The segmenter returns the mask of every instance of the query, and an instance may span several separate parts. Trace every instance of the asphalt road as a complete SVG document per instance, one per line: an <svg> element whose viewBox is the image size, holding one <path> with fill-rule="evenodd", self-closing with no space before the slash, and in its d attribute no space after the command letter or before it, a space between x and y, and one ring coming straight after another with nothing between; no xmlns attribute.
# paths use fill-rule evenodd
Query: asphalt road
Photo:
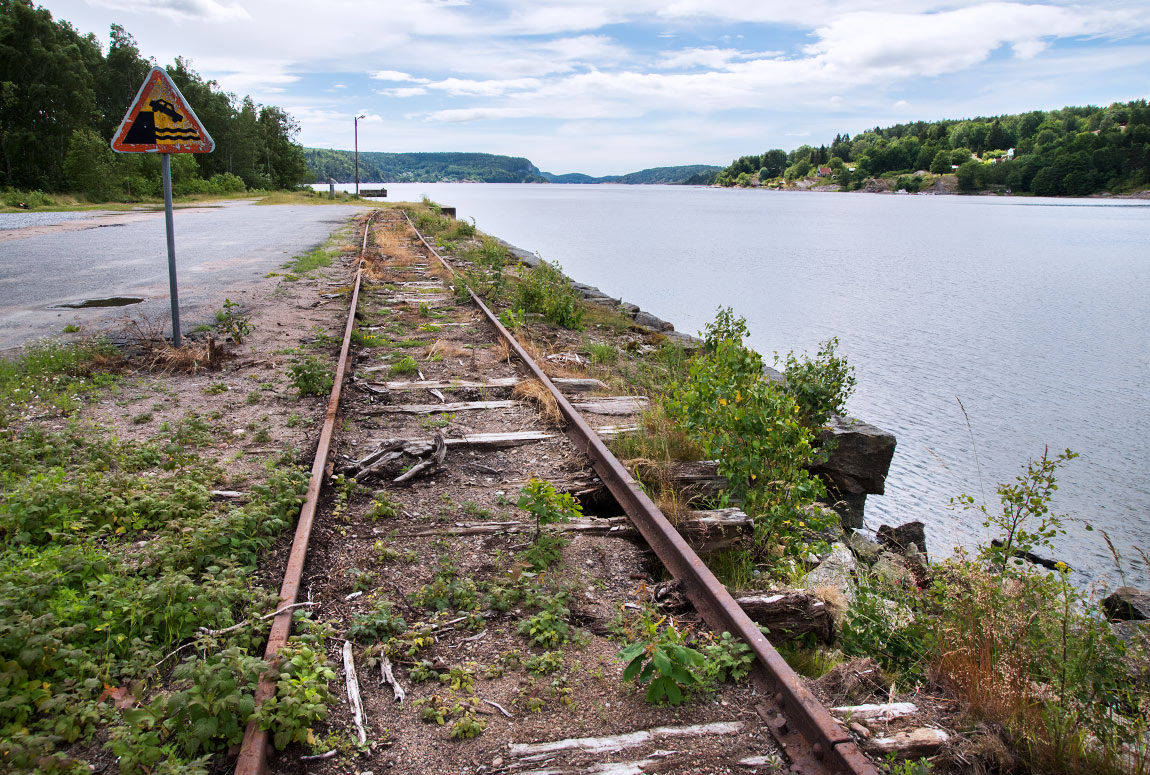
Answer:
<svg viewBox="0 0 1150 775"><path fill-rule="evenodd" d="M129 318L170 319L169 287L163 212L30 214L0 214L0 352L40 338L59 335L69 323L88 331L121 325ZM293 257L325 241L330 233L363 209L349 206L255 206L248 202L229 202L218 205L176 209L174 223L181 326L185 332L202 322L210 322L225 298L242 303L245 293ZM70 309L61 305L112 297L141 297L143 302L121 307Z"/></svg>

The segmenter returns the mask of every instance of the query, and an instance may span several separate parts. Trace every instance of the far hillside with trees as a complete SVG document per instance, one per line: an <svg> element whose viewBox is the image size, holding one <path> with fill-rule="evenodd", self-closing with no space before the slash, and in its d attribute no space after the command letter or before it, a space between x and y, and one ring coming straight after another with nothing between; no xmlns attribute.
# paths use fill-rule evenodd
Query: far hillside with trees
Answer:
<svg viewBox="0 0 1150 775"><path fill-rule="evenodd" d="M112 25L106 51L94 34L81 34L68 21L54 19L46 7L34 7L29 0L0 0L0 161L5 200L43 200L45 193L76 193L91 201L133 201L161 196L160 161L156 154L116 154L108 147L111 138L155 61L142 56L132 36L120 25ZM175 154L171 160L174 194L226 194L251 189L291 189L308 179L302 149L294 140L299 126L284 110L224 92L216 82L199 77L187 60L179 58L166 70L217 144L212 154Z"/></svg>
<svg viewBox="0 0 1150 775"><path fill-rule="evenodd" d="M915 192L937 176L953 175L959 191L969 192L992 190L1048 196L1083 196L1101 192L1126 193L1150 188L1150 110L1145 99L1105 107L1070 107L1048 112L1039 111L988 118L919 122L869 130L855 136L838 134L828 147L804 145L788 153L779 149L739 158L715 177L714 183L724 186L783 186L810 179L851 191L863 188L869 178L890 178L890 188Z"/></svg>

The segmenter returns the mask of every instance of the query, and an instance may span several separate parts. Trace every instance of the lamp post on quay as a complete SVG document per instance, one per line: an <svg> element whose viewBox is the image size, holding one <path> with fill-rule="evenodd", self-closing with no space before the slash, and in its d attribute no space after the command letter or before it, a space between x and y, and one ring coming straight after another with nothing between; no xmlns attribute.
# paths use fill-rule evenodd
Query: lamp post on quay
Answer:
<svg viewBox="0 0 1150 775"><path fill-rule="evenodd" d="M358 153L358 120L367 117L364 115L357 115L354 122L355 136L355 189L356 197L359 197L359 176Z"/></svg>

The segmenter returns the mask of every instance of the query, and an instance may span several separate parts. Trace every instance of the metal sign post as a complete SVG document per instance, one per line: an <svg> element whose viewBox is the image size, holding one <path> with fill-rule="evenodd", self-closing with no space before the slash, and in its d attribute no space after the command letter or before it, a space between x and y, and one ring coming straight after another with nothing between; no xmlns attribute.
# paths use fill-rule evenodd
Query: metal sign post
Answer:
<svg viewBox="0 0 1150 775"><path fill-rule="evenodd" d="M111 146L114 151L122 153L160 153L164 197L170 296L172 314L173 346L182 346L179 312L175 252L170 153L211 153L214 149L214 142L174 83L162 68L153 68L145 80L112 140Z"/></svg>
<svg viewBox="0 0 1150 775"><path fill-rule="evenodd" d="M170 155L165 153L161 157L161 164L165 209L165 219L171 308L172 314L172 336L173 346L178 348L182 346L179 313L178 293L175 256L174 225L172 196Z"/></svg>

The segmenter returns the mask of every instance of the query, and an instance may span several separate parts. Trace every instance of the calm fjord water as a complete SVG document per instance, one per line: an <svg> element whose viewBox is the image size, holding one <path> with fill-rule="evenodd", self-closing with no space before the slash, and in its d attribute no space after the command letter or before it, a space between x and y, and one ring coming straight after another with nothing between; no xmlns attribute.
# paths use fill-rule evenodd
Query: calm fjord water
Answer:
<svg viewBox="0 0 1150 775"><path fill-rule="evenodd" d="M835 335L856 372L859 387L849 403L850 413L895 433L899 442L884 496L869 497L867 526L922 519L933 555L988 540L988 532L973 514L950 511L948 498L964 492L996 504L995 485L1019 475L1028 459L1069 448L1081 454L1060 474L1056 508L1078 519L1058 543L1058 556L1083 572L1080 580L1120 581L1099 529L1108 531L1122 555L1127 582L1150 587L1150 571L1134 547L1150 552L1150 410L1150 204L1142 202L792 193L655 186L388 184L389 201L432 198L475 220L480 229L560 263L567 274L670 320L681 331L698 333L722 305L748 318L752 345L766 356L791 349L813 354L820 342ZM956 396L970 414L969 432ZM980 487L972 430L984 487Z"/></svg>

